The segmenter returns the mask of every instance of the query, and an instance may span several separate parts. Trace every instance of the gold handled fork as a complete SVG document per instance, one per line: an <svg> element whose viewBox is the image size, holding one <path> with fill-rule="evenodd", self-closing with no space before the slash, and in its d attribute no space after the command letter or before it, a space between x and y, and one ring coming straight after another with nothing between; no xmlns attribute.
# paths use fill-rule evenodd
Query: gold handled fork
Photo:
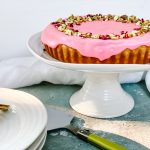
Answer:
<svg viewBox="0 0 150 150"><path fill-rule="evenodd" d="M5 104L0 104L0 110L5 111L7 111L9 109L9 105Z"/></svg>

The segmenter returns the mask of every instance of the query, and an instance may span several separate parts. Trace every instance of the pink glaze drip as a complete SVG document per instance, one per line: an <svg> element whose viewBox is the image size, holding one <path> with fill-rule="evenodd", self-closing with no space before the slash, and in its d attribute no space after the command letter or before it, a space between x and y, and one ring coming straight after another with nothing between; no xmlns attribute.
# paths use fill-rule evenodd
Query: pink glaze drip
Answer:
<svg viewBox="0 0 150 150"><path fill-rule="evenodd" d="M75 36L70 36L66 35L62 32L58 31L54 26L50 24L44 30L41 35L41 39L42 43L46 44L51 47L55 48L60 44L64 44L68 46L78 50L81 54L85 56L98 58L101 61L106 59L114 55L118 54L127 48L134 49L142 45L150 46L150 32L147 33L143 35L130 38L126 39L112 40L105 40L97 39L83 38ZM120 30L132 32L133 28L137 27L135 24L127 23L126 24L118 22L112 21L100 22L102 21L95 21L93 22L87 22L83 24L80 26L75 26L75 28L77 28L83 32L88 32L104 34L115 33L120 33ZM100 28L97 26L101 26Z"/></svg>

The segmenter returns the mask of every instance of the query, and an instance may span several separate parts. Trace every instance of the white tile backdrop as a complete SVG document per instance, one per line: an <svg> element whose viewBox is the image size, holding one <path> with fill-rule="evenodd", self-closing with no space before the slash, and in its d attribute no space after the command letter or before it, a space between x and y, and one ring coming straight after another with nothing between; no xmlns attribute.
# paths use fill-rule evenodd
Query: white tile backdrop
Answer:
<svg viewBox="0 0 150 150"><path fill-rule="evenodd" d="M32 55L28 51L26 47L26 41L29 35L36 32L40 31L50 22L60 17L65 17L71 14L78 14L80 15L90 13L102 13L109 14L107 13L120 14L129 14L129 15L133 14L142 17L150 19L150 0L0 0L0 60L7 58L14 57Z"/></svg>

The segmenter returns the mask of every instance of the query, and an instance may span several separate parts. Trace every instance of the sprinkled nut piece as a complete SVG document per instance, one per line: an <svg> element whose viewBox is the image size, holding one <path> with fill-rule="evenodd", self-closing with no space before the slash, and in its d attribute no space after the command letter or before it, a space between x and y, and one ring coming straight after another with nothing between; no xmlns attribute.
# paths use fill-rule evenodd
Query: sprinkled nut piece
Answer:
<svg viewBox="0 0 150 150"><path fill-rule="evenodd" d="M108 20L112 20L113 19L113 15L109 14L108 15Z"/></svg>
<svg viewBox="0 0 150 150"><path fill-rule="evenodd" d="M94 34L96 35L92 35L91 38L98 39L99 39L100 35L98 34Z"/></svg>
<svg viewBox="0 0 150 150"><path fill-rule="evenodd" d="M73 33L72 30L68 29L66 29L65 32L65 34L70 35L74 34Z"/></svg>
<svg viewBox="0 0 150 150"><path fill-rule="evenodd" d="M126 15L122 15L120 18L124 19L122 20L127 20L128 18L128 16Z"/></svg>
<svg viewBox="0 0 150 150"><path fill-rule="evenodd" d="M119 16L114 16L114 21L117 21L119 18Z"/></svg>

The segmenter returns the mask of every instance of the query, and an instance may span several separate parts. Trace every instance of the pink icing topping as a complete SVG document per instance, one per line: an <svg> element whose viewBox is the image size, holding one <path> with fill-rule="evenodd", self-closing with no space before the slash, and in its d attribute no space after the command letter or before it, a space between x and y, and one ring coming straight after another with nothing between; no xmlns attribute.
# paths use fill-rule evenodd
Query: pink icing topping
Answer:
<svg viewBox="0 0 150 150"><path fill-rule="evenodd" d="M135 24L131 23L126 23L126 24L121 22L109 21L95 21L91 22L84 22L80 25L74 25L74 29L76 29L80 31L81 32L85 32L83 33L90 32L94 34L99 34L104 35L112 33L116 34L120 34L121 31L126 31L130 32L134 30L132 29L139 27Z"/></svg>
<svg viewBox="0 0 150 150"><path fill-rule="evenodd" d="M111 40L93 39L87 38L83 38L76 36L72 36L66 35L62 32L58 31L54 26L50 24L43 31L41 35L41 39L42 43L46 44L51 47L56 48L59 44L63 44L68 45L68 46L78 50L82 55L91 57L95 57L101 60L104 60L123 51L123 50L127 48L134 49L142 45L150 46L150 32L147 33L142 35L126 39ZM116 22L114 21L94 21L92 22L87 22L83 23L79 26L75 25L73 29L77 29L82 32L90 32L96 34L108 34L112 33L116 34L120 34L121 31L126 31L130 32L134 30L133 29L138 27L136 24Z"/></svg>

